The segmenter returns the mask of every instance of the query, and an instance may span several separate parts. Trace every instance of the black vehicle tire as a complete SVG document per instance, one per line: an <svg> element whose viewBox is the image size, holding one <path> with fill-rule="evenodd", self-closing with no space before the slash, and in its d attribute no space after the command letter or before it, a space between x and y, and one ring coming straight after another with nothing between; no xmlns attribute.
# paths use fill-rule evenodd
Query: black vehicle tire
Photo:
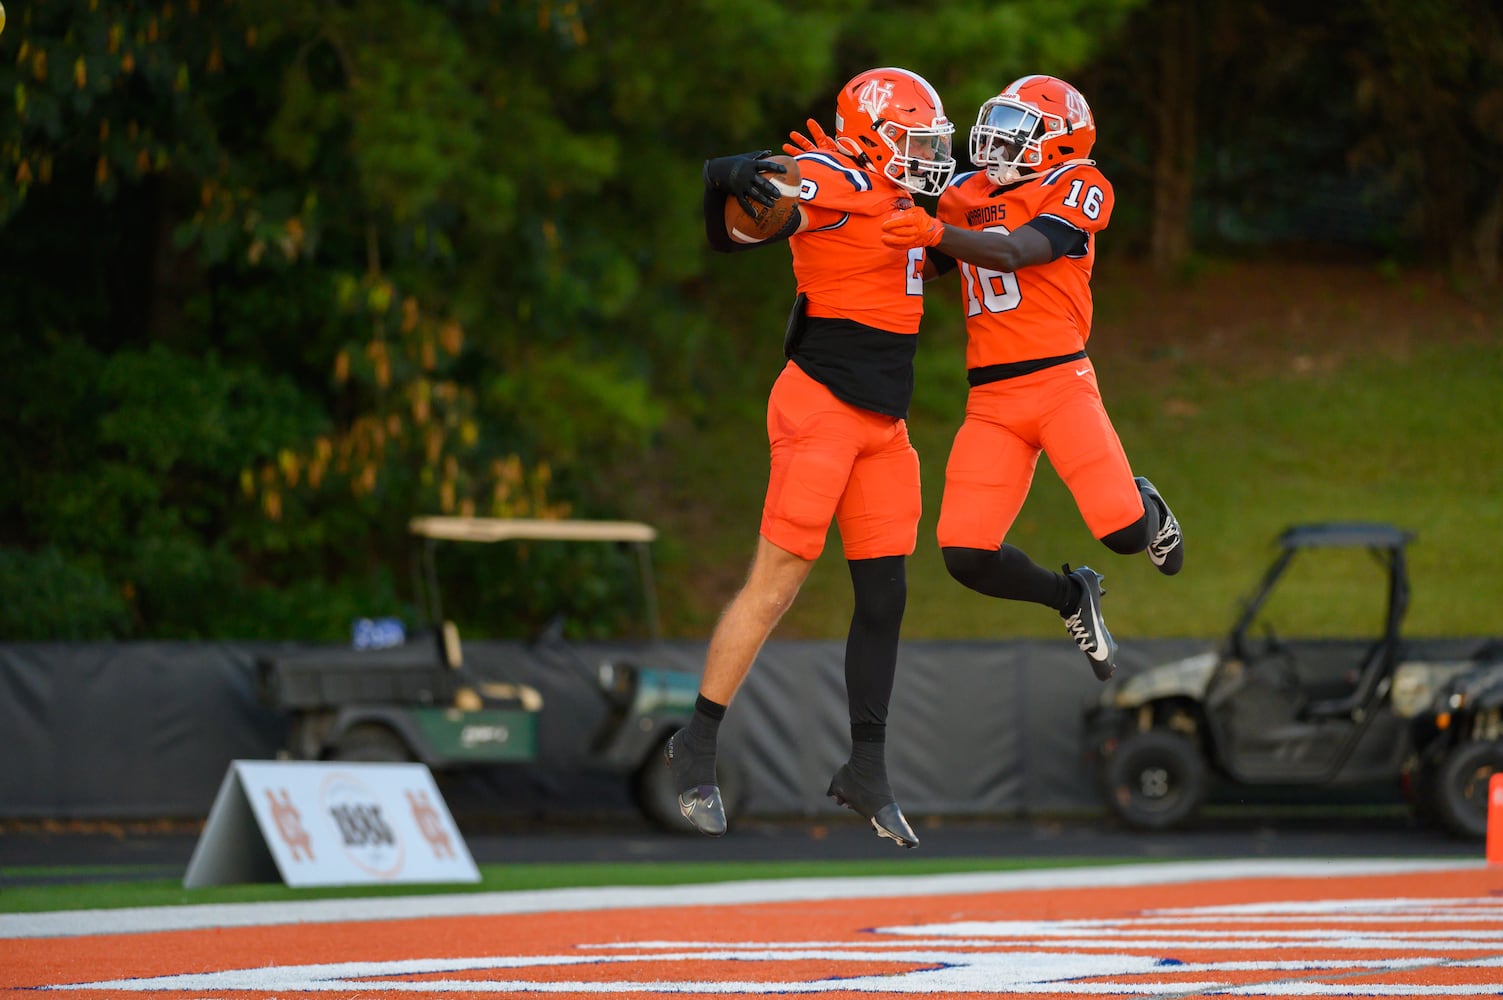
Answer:
<svg viewBox="0 0 1503 1000"><path fill-rule="evenodd" d="M656 746L632 777L632 789L635 801L643 814L653 825L666 832L691 834L695 833L694 828L683 818L678 805L678 794L664 756L666 740ZM716 774L728 822L734 818L740 806L743 784L739 770L721 754L717 759Z"/></svg>
<svg viewBox="0 0 1503 1000"><path fill-rule="evenodd" d="M1108 806L1127 826L1142 830L1163 830L1182 824L1198 809L1206 793L1206 766L1195 744L1183 735L1164 728L1129 734L1105 761L1102 776L1102 789Z"/></svg>
<svg viewBox="0 0 1503 1000"><path fill-rule="evenodd" d="M1431 792L1436 819L1454 836L1465 839L1484 839L1487 831L1489 780L1494 773L1503 773L1503 741L1471 741L1460 745L1443 758L1435 772L1434 784Z"/></svg>
<svg viewBox="0 0 1503 1000"><path fill-rule="evenodd" d="M402 738L389 727L376 723L362 723L353 726L338 738L327 754L327 759L336 761L398 763L415 761L415 756Z"/></svg>

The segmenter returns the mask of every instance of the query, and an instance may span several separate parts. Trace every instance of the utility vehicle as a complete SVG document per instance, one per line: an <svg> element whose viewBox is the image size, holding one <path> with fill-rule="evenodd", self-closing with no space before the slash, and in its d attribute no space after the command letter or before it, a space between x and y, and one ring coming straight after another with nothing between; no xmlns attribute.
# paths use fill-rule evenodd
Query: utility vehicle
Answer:
<svg viewBox="0 0 1503 1000"><path fill-rule="evenodd" d="M435 551L439 543L494 543L512 541L621 544L636 548L643 603L652 640L660 638L650 547L657 530L641 522L435 517L413 518L408 528L420 545L420 600L433 625L419 629L399 645L379 649L313 648L262 656L256 661L261 700L292 715L287 756L302 759L423 762L437 773L472 767L542 763L538 730L550 712L570 712L569 705L549 706L521 668L512 677L482 676L466 665L457 628L443 618ZM570 748L569 758L588 770L622 775L644 815L659 827L676 832L685 831L662 745L692 714L699 676L622 657L589 663L563 638L557 622L528 647L530 661L558 670L601 702L593 730L581 730L575 718L557 718L553 731L578 732L578 745ZM736 808L740 784L733 762L722 760L720 778L728 812Z"/></svg>
<svg viewBox="0 0 1503 1000"><path fill-rule="evenodd" d="M1162 829L1187 822L1216 787L1323 788L1388 785L1405 793L1417 814L1464 838L1485 835L1488 778L1503 769L1503 645L1496 640L1405 639L1401 629L1411 594L1405 555L1413 533L1380 523L1317 523L1291 526L1277 538L1277 554L1218 649L1126 675L1109 682L1086 715L1086 743L1106 806L1125 824L1139 829Z"/></svg>

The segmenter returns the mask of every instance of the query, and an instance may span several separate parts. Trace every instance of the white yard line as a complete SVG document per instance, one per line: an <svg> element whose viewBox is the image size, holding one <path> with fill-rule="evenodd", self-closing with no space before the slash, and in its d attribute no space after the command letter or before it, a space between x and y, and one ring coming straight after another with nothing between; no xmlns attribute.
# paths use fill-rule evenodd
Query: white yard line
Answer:
<svg viewBox="0 0 1503 1000"><path fill-rule="evenodd" d="M426 895L381 898L186 905L0 915L0 939L141 933L174 930L462 916L478 916L670 906L703 906L934 895L956 895L1006 891L1121 887L1249 878L1359 876L1484 869L1487 863L1450 859L1353 859L1263 859L1132 864L1024 871L959 873L917 876L806 878L667 886L574 888L527 891Z"/></svg>

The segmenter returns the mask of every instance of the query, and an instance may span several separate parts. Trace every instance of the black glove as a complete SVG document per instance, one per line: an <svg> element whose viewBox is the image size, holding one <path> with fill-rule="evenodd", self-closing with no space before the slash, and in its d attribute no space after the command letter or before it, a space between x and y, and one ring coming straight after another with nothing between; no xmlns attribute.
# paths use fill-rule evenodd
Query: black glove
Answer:
<svg viewBox="0 0 1503 1000"><path fill-rule="evenodd" d="M787 169L783 164L767 159L772 153L768 149L754 152L710 159L704 164L704 180L711 187L728 195L736 197L742 208L750 215L757 215L751 203L756 202L765 207L774 206L780 194L764 173L785 174Z"/></svg>

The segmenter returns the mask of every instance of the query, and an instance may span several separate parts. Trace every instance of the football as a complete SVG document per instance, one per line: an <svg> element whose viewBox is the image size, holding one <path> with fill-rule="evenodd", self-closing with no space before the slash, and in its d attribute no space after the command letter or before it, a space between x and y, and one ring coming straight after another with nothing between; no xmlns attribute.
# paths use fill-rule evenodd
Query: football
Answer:
<svg viewBox="0 0 1503 1000"><path fill-rule="evenodd" d="M764 175L781 192L774 206L766 207L753 202L756 215L749 215L734 196L725 200L725 228L731 238L740 243L756 243L764 241L779 232L787 222L790 214L796 211L799 200L800 184L799 167L792 156L777 155L767 158L786 166L787 172L783 174L770 173Z"/></svg>

